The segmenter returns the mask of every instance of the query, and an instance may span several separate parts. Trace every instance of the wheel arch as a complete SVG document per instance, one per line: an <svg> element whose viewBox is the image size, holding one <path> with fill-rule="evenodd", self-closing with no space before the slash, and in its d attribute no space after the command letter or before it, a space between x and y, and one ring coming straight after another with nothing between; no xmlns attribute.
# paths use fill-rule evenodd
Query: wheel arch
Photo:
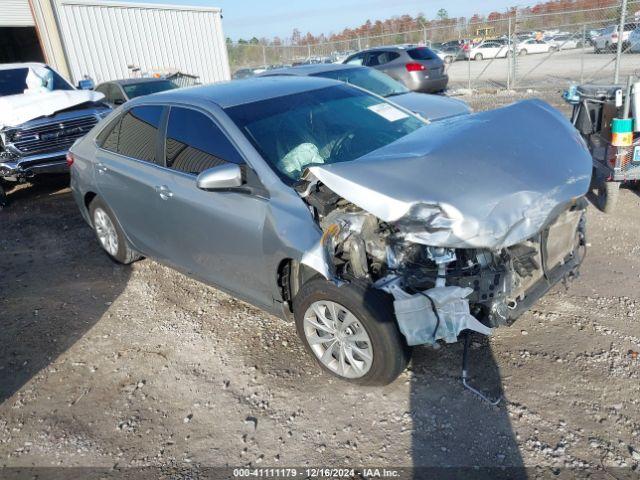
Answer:
<svg viewBox="0 0 640 480"><path fill-rule="evenodd" d="M279 292L280 296L288 311L293 314L293 299L296 295L304 283L315 277L321 276L319 272L310 267L305 265L294 259L290 258L283 258L278 265L276 275Z"/></svg>

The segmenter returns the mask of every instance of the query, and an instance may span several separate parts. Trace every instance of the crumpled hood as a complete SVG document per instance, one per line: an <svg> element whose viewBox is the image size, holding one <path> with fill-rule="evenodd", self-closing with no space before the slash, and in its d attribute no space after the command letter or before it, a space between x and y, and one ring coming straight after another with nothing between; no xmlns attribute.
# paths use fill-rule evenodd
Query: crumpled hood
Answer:
<svg viewBox="0 0 640 480"><path fill-rule="evenodd" d="M309 167L310 173L334 192L382 220L396 224L409 241L435 246L455 248L485 248L498 249L519 243L533 236L570 204L587 192L590 183L592 164L588 149L576 130L557 110L540 100L529 100L491 111L457 117L428 125L389 145L350 162Z"/></svg>
<svg viewBox="0 0 640 480"><path fill-rule="evenodd" d="M435 121L460 115L470 114L472 111L468 104L461 100L440 95L413 92L410 92L399 95L392 96L386 99L420 115L427 120Z"/></svg>
<svg viewBox="0 0 640 480"><path fill-rule="evenodd" d="M96 102L103 99L104 95L101 93L83 90L55 90L53 91L36 92L16 95L4 96L0 97L0 128L8 126L17 126L31 120L44 116L49 116L54 114L59 111L88 102Z"/></svg>

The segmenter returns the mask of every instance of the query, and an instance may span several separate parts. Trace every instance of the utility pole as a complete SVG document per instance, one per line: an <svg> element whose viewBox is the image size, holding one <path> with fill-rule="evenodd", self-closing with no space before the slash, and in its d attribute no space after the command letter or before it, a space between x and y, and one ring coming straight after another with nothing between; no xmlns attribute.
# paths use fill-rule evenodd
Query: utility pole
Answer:
<svg viewBox="0 0 640 480"><path fill-rule="evenodd" d="M623 38L624 32L624 28L626 17L627 4L627 0L622 0L619 26L618 33L617 50L616 55L614 75L614 84L619 83L620 66L622 51Z"/></svg>

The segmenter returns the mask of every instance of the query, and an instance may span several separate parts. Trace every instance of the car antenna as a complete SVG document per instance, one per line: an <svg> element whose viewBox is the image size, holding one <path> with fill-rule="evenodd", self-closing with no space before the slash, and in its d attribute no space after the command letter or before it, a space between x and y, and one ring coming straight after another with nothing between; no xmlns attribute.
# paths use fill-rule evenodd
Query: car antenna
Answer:
<svg viewBox="0 0 640 480"><path fill-rule="evenodd" d="M497 406L502 400L502 396L500 396L495 400L490 399L489 397L477 389L472 386L467 382L468 376L468 353L470 345L471 335L470 330L465 330L463 334L464 336L463 361L462 359L462 383L465 388L483 400L487 402L493 406Z"/></svg>

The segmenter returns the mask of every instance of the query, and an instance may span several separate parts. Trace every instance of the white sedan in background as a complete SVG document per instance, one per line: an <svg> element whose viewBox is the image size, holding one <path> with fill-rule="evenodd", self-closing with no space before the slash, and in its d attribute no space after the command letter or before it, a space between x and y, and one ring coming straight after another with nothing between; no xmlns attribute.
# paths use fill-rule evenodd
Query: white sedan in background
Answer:
<svg viewBox="0 0 640 480"><path fill-rule="evenodd" d="M543 40L527 39L517 45L517 51L519 55L524 55L536 53L546 53L558 50L558 47L554 45Z"/></svg>
<svg viewBox="0 0 640 480"><path fill-rule="evenodd" d="M469 47L465 55L467 58L479 61L479 60L497 58L506 58L509 50L508 45L498 42L499 41L486 40L475 46Z"/></svg>
<svg viewBox="0 0 640 480"><path fill-rule="evenodd" d="M578 34L559 34L546 41L551 45L557 47L557 49L562 50L581 48L582 46L582 40Z"/></svg>

